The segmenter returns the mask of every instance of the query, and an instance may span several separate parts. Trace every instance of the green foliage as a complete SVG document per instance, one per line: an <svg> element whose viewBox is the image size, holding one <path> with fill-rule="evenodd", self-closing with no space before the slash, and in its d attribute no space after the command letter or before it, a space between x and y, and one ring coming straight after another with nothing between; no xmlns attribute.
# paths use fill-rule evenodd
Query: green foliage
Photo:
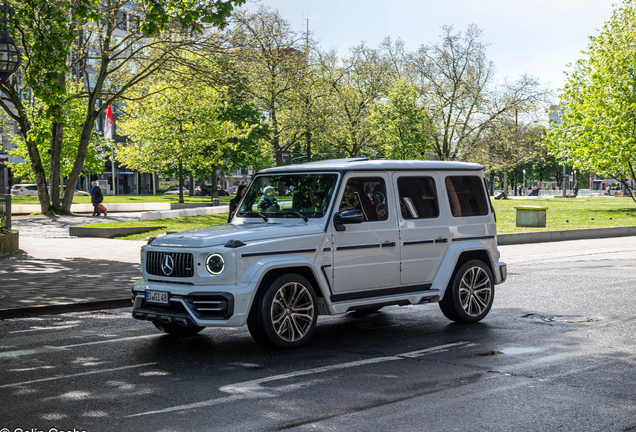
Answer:
<svg viewBox="0 0 636 432"><path fill-rule="evenodd" d="M576 167L596 172L599 175L612 177L620 180L636 178L636 102L634 65L636 64L636 7L631 0L616 6L610 19L604 25L597 36L592 36L585 52L586 58L581 59L571 66L565 86L560 96L561 105L564 110L561 127L554 127L549 134L549 148L560 158L564 158Z"/></svg>
<svg viewBox="0 0 636 432"><path fill-rule="evenodd" d="M422 130L424 119L418 100L417 92L402 81L398 81L389 92L386 99L376 104L372 109L370 119L371 131L376 137L382 150L387 158L400 160L417 159L425 159L425 153L430 147Z"/></svg>
<svg viewBox="0 0 636 432"><path fill-rule="evenodd" d="M60 176L69 176L76 158L86 110L86 100L70 98L65 101L62 107L64 126L64 135L62 143L60 166ZM32 103L26 106L26 111L31 128L30 135L37 147L44 170L44 174L48 179L51 157L49 150L51 121L47 113L49 108L41 100L37 99ZM20 157L28 163L9 164L15 174L20 177L28 177L33 181L34 174L32 170L29 152L24 138L20 134L8 133L9 140L18 147L9 151L9 154ZM103 169L101 160L97 152L97 147L103 145L104 139L97 133L93 131L84 166L86 170L92 173L101 173ZM71 82L68 86L70 95L75 94L82 90L83 85Z"/></svg>
<svg viewBox="0 0 636 432"><path fill-rule="evenodd" d="M158 73L148 84L128 93L129 101L119 122L120 131L133 142L117 147L117 159L130 168L145 172L157 172L171 174L183 171L202 177L209 177L213 171L219 168L229 170L237 167L243 167L258 160L259 142L249 137L254 130L258 136L261 126L258 121L256 109L246 101L239 84L216 87L189 74L185 66L180 66L180 73ZM198 58L190 58L191 61L206 62Z"/></svg>

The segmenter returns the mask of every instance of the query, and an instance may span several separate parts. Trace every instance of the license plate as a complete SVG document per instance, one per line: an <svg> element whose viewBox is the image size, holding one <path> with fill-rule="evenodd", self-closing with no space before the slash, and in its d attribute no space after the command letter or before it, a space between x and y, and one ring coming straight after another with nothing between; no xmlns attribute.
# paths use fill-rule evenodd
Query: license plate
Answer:
<svg viewBox="0 0 636 432"><path fill-rule="evenodd" d="M165 304L165 305L169 304L168 296L168 292L163 292L146 290L145 293L145 301L147 302Z"/></svg>

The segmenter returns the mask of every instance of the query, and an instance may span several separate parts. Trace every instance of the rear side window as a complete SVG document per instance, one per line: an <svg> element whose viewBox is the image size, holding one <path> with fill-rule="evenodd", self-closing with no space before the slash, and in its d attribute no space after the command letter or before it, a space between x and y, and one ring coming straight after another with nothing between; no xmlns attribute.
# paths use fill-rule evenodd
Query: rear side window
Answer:
<svg viewBox="0 0 636 432"><path fill-rule="evenodd" d="M26 186L26 189L32 191L37 191L37 186Z"/></svg>
<svg viewBox="0 0 636 432"><path fill-rule="evenodd" d="M435 218L439 216L439 207L434 178L430 177L400 177L397 182L400 201L400 208L402 216L405 220Z"/></svg>
<svg viewBox="0 0 636 432"><path fill-rule="evenodd" d="M488 202L485 195L483 184L479 176L447 176L445 181L451 212L454 217L459 217L482 216L488 214Z"/></svg>

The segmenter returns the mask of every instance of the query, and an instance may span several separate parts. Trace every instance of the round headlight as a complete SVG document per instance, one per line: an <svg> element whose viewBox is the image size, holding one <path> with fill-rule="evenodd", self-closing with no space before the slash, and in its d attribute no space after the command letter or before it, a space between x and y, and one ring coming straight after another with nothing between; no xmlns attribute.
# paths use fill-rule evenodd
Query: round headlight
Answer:
<svg viewBox="0 0 636 432"><path fill-rule="evenodd" d="M218 275L223 271L224 267L224 261L222 256L218 254L212 254L207 257L206 263L206 267L209 272L213 275Z"/></svg>

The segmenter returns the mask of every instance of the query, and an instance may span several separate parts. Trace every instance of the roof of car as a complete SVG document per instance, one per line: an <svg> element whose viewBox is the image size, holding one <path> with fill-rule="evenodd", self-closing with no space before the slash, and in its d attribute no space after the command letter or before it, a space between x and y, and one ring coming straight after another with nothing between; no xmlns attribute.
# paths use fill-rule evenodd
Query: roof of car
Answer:
<svg viewBox="0 0 636 432"><path fill-rule="evenodd" d="M350 158L346 159L336 159L300 164L296 164L266 169L259 172L259 174L281 173L311 171L324 171L335 170L343 172L352 171L467 171L478 171L483 170L484 166L474 163L439 161L405 160L368 160L368 158Z"/></svg>

